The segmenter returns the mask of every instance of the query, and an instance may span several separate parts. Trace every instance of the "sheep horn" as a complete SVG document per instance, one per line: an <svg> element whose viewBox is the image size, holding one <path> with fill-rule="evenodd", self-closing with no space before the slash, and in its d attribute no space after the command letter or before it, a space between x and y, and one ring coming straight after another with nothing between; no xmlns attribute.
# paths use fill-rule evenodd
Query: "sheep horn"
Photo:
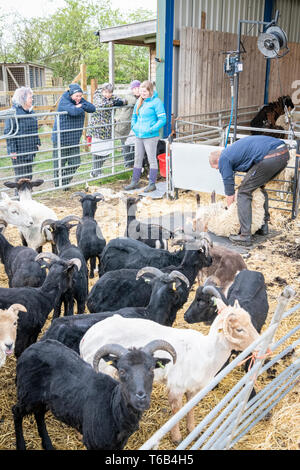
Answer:
<svg viewBox="0 0 300 470"><path fill-rule="evenodd" d="M75 198L73 197L77 196L83 197L87 194L85 193L80 191L76 191L78 192L73 193L71 197L71 198Z"/></svg>
<svg viewBox="0 0 300 470"><path fill-rule="evenodd" d="M8 226L6 225L8 225L6 221L2 219L0 219L0 225L6 227Z"/></svg>
<svg viewBox="0 0 300 470"><path fill-rule="evenodd" d="M76 220L74 221L79 221L77 222L82 223L82 219L79 217L75 215L70 215L68 216L67 216L61 220L62 223L66 223Z"/></svg>
<svg viewBox="0 0 300 470"><path fill-rule="evenodd" d="M101 198L101 200L104 200L104 198L103 194L102 194L98 192L94 193L93 192L92 196L96 197L96 196Z"/></svg>
<svg viewBox="0 0 300 470"><path fill-rule="evenodd" d="M106 344L98 349L95 354L94 356L93 363L93 367L96 372L98 372L98 366L100 361L102 357L108 355L108 354L112 354L118 357L122 356L123 355L128 352L128 349L127 349L122 346L118 344Z"/></svg>
<svg viewBox="0 0 300 470"><path fill-rule="evenodd" d="M215 287L211 285L208 285L203 287L202 292L205 294L209 294L213 296L222 300L222 297L220 293Z"/></svg>
<svg viewBox="0 0 300 470"><path fill-rule="evenodd" d="M145 267L141 269L137 272L136 279L137 280L145 274L148 273L152 274L156 277L159 277L163 275L164 273L159 269L155 267Z"/></svg>
<svg viewBox="0 0 300 470"><path fill-rule="evenodd" d="M69 265L76 265L78 269L78 271L80 271L82 263L81 262L79 258L73 258L67 261L68 266Z"/></svg>
<svg viewBox="0 0 300 470"><path fill-rule="evenodd" d="M174 270L169 274L169 278L171 279L178 278L184 282L187 286L189 289L190 285L189 281L186 276L181 273L181 272Z"/></svg>
<svg viewBox="0 0 300 470"><path fill-rule="evenodd" d="M24 305L16 303L14 304L12 304L7 310L10 314L10 312L15 313L17 313L19 311L27 312L27 310Z"/></svg>
<svg viewBox="0 0 300 470"><path fill-rule="evenodd" d="M46 226L51 225L56 222L55 220L51 219L47 219L43 221L41 225L41 230Z"/></svg>
<svg viewBox="0 0 300 470"><path fill-rule="evenodd" d="M53 253L49 252L42 252L35 257L35 261L46 258L51 260L54 261L59 261L61 260L59 256Z"/></svg>
<svg viewBox="0 0 300 470"><path fill-rule="evenodd" d="M162 340L154 340L150 342L147 345L142 348L145 353L152 354L152 356L154 352L158 350L162 350L167 351L171 355L173 360L173 364L177 363L176 362L177 356L176 352L174 348L169 342Z"/></svg>

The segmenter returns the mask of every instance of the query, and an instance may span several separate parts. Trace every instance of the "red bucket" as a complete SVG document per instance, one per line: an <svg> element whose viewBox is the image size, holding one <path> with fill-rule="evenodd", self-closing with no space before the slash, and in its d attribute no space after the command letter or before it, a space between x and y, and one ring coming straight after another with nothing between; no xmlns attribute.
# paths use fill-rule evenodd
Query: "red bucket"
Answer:
<svg viewBox="0 0 300 470"><path fill-rule="evenodd" d="M159 154L157 157L159 161L159 165L160 173L162 177L166 177L166 153L162 153L164 154Z"/></svg>

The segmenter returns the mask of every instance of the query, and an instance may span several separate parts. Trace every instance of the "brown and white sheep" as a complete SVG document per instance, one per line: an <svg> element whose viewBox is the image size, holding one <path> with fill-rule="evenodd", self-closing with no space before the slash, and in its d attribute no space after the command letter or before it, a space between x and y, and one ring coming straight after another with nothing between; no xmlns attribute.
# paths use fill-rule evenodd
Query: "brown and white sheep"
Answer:
<svg viewBox="0 0 300 470"><path fill-rule="evenodd" d="M14 352L14 348L15 344L17 328L18 314L19 311L27 311L23 305L19 304L12 304L8 309L4 310L0 309L0 367L4 366L6 359L6 357Z"/></svg>

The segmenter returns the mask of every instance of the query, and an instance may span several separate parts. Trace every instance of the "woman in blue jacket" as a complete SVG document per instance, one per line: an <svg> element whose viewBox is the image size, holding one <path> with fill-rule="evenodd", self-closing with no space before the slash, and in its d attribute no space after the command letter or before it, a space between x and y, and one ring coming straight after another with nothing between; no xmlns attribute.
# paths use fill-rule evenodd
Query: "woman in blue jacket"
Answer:
<svg viewBox="0 0 300 470"><path fill-rule="evenodd" d="M12 99L12 108L15 110L16 116L19 116L18 121L18 130L16 133L17 125L16 119L7 119L5 122L4 134L9 134L13 137L7 137L7 153L11 157L17 182L19 178L25 177L31 179L32 179L32 165L35 155L38 150L41 143L38 134L38 123L33 110L33 92L31 88L27 87L19 87L15 92Z"/></svg>
<svg viewBox="0 0 300 470"><path fill-rule="evenodd" d="M58 112L65 111L68 113L56 117L52 132L52 141L55 149L60 142L61 154L61 163L62 185L68 185L71 181L73 176L80 164L80 141L84 126L85 112L93 113L97 110L94 105L83 98L83 92L78 84L71 84L68 91L63 94L58 105ZM59 186L58 156L58 151L54 150L53 154L54 168L54 183L56 187ZM59 130L57 124L57 119L59 119Z"/></svg>
<svg viewBox="0 0 300 470"><path fill-rule="evenodd" d="M131 123L132 129L136 137L135 150L135 156L132 180L130 184L123 189L129 190L139 188L139 180L141 175L144 155L146 153L150 167L149 178L149 183L143 192L150 192L156 189L155 183L157 178L158 168L156 152L159 138L159 131L166 123L166 115L163 103L158 97L157 92L153 90L153 84L149 81L144 81L140 87L140 96L134 108Z"/></svg>

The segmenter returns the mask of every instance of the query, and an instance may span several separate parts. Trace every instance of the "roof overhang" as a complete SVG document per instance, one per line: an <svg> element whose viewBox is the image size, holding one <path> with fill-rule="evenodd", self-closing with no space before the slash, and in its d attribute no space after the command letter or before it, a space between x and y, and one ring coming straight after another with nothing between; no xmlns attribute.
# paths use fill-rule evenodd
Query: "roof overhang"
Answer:
<svg viewBox="0 0 300 470"><path fill-rule="evenodd" d="M104 43L113 42L117 44L133 45L142 46L149 46L152 44L156 44L156 27L157 23L156 19L153 20L130 24L127 24L105 29L100 30L96 33L99 37L100 43Z"/></svg>

